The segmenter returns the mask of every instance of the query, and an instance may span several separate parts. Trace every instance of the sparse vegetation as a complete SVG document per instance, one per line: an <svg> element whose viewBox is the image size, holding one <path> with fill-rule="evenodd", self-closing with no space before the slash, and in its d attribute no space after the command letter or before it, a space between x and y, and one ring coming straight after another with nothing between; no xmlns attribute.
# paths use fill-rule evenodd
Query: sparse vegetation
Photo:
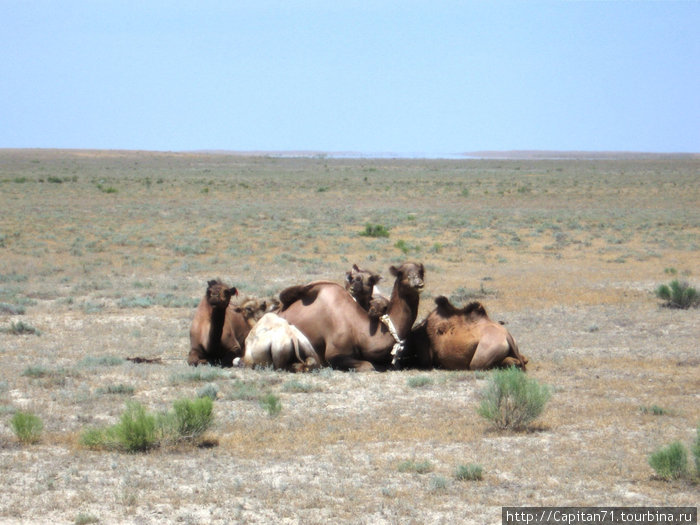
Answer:
<svg viewBox="0 0 700 525"><path fill-rule="evenodd" d="M428 460L418 461L412 460L406 460L400 463L397 468L399 472L411 472L419 474L425 474L433 471L434 467L432 463Z"/></svg>
<svg viewBox="0 0 700 525"><path fill-rule="evenodd" d="M433 384L433 379L428 376L424 375L417 376L411 377L407 380L407 385L412 388L419 388L431 385Z"/></svg>
<svg viewBox="0 0 700 525"><path fill-rule="evenodd" d="M259 401L261 407L267 412L270 417L274 417L278 416L282 409L282 405L281 401L277 395L269 393L262 396Z"/></svg>
<svg viewBox="0 0 700 525"><path fill-rule="evenodd" d="M19 319L40 329L42 336L0 334L3 373L0 382L0 451L5 462L0 522L42 522L72 523L79 512L112 523L163 518L180 522L322 521L344 523L363 515L368 521L497 523L505 494L515 501L531 501L534 489L540 505L582 505L614 499L619 505L690 505L697 500L697 480L683 477L664 486L646 460L666 431L690 448L698 418L696 336L695 312L656 308L655 286L675 279L693 281L700 244L698 156L591 160L443 160L291 159L186 153L19 151L1 150L0 159L0 304L0 331ZM273 296L286 286L319 279L340 281L353 263L384 274L379 289L388 296L392 280L387 268L408 259L426 263L426 285L420 300L419 320L435 307L433 297L461 292L457 307L478 298L495 320L504 321L530 361L527 376L552 386L553 397L529 434L496 431L475 412L492 372L414 371L356 375L324 368L305 376L267 370L187 368L188 323L207 280L218 276L239 288L241 295ZM151 453L123 454L118 446L75 451L84 428L99 427L98 435L119 422L127 400L139 401L157 420L157 444ZM174 400L193 398L218 389L212 426L200 438L183 442L172 427L160 427ZM19 410L35 410L46 426L38 445L21 447L10 427L11 417ZM457 481L458 463L482 463L486 482ZM258 400L268 392L279 397L284 407L276 418L268 417ZM407 458L434 464L432 473L398 472L397 465ZM358 235L368 221L386 226L390 239ZM159 364L102 361L101 356L163 358ZM427 376L434 381L424 387L408 387L410 376ZM423 250L406 254L393 246L398 238ZM119 189L113 196L99 191L96 184ZM64 184L46 184L48 174L64 179Z"/></svg>
<svg viewBox="0 0 700 525"><path fill-rule="evenodd" d="M34 327L20 320L11 322L9 327L0 329L0 331L14 335L41 335L40 331Z"/></svg>
<svg viewBox="0 0 700 525"><path fill-rule="evenodd" d="M151 414L138 402L128 401L118 424L103 428L88 428L81 433L80 442L85 448L96 449L117 450L130 453L144 452L163 444L180 441L193 441L200 437L209 427L213 419L213 401L208 396L192 400L182 399L175 402L172 411L161 414Z"/></svg>
<svg viewBox="0 0 700 525"><path fill-rule="evenodd" d="M478 408L478 414L493 423L497 428L502 429L522 430L541 414L550 396L550 391L548 387L541 385L534 379L527 377L525 373L514 367L503 370L494 371L487 386L482 394L482 400Z"/></svg>

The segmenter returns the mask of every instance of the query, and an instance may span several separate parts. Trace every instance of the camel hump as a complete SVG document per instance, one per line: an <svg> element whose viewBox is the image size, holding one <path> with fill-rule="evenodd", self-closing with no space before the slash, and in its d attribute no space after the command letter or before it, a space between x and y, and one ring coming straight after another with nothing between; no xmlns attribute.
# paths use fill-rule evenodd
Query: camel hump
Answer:
<svg viewBox="0 0 700 525"><path fill-rule="evenodd" d="M303 285L297 285L289 287L281 291L279 295L279 299L281 304L281 310L287 309L290 305L299 300L303 300L306 305L313 303L323 288L329 286L335 287L340 290L344 291L343 287L337 283L330 281L316 281Z"/></svg>
<svg viewBox="0 0 700 525"><path fill-rule="evenodd" d="M472 315L470 314L486 317L487 313L485 308L481 303L477 301L473 301L468 304L464 307L463 311L465 315Z"/></svg>

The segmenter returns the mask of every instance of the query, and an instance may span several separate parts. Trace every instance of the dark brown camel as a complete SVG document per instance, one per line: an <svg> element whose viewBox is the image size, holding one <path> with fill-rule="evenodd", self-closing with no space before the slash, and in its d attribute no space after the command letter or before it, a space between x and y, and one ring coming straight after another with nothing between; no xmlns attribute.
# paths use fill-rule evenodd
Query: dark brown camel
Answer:
<svg viewBox="0 0 700 525"><path fill-rule="evenodd" d="M365 371L384 370L392 365L392 352L397 342L388 327L380 320L369 316L341 285L329 282L316 282L305 285L290 287L280 293L282 308L278 314L300 330L309 340L323 364L327 364L336 369ZM420 292L424 285L424 266L419 263L405 263L398 268L393 266L389 269L395 279L388 309L388 316L394 326L397 338L402 341L408 336L417 315Z"/></svg>
<svg viewBox="0 0 700 525"><path fill-rule="evenodd" d="M482 370L497 367L516 366L524 370L528 361L526 357L522 356L514 339L505 327L489 318L483 305L478 302L473 302L461 309L454 307L445 296L440 296L435 299L437 307L414 329L409 337L401 367L433 368Z"/></svg>
<svg viewBox="0 0 700 525"><path fill-rule="evenodd" d="M219 280L210 280L205 295L200 302L196 310L190 329L190 350L187 363L193 366L208 364L226 367L232 366L233 358L242 356L246 336L250 330L250 326L241 312L236 310L230 303L231 297L238 293L235 287L230 288Z"/></svg>
<svg viewBox="0 0 700 525"><path fill-rule="evenodd" d="M355 263L350 271L346 272L345 287L363 309L367 311L370 317L379 317L385 314L388 308L389 303L389 299L383 296L377 292L376 287L377 283L382 279L381 275L369 270L360 269Z"/></svg>

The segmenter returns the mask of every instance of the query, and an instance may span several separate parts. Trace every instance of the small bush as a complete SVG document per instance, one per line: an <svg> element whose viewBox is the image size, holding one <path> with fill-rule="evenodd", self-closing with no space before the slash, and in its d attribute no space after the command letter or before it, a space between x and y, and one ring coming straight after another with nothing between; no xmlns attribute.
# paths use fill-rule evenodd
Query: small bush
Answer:
<svg viewBox="0 0 700 525"><path fill-rule="evenodd" d="M686 281L680 281L676 279L667 285L662 285L657 288L656 293L657 297L665 301L665 306L672 308L686 309L700 305L700 296L695 288L691 287Z"/></svg>
<svg viewBox="0 0 700 525"><path fill-rule="evenodd" d="M668 410L655 404L650 406L644 406L640 407L640 411L644 414L656 415L657 416L666 415L670 414Z"/></svg>
<svg viewBox="0 0 700 525"><path fill-rule="evenodd" d="M492 422L497 428L504 429L522 430L536 418L540 415L550 397L550 393L548 387L539 384L536 380L528 378L525 373L514 367L503 370L494 371L484 392L482 401L478 408L478 414Z"/></svg>
<svg viewBox="0 0 700 525"><path fill-rule="evenodd" d="M260 398L259 402L261 407L268 412L269 417L275 417L281 412L282 406L281 402L278 396L271 393L269 393Z"/></svg>
<svg viewBox="0 0 700 525"><path fill-rule="evenodd" d="M481 466L476 464L469 464L465 465L459 465L455 472L455 478L461 481L479 481L483 479L483 470Z"/></svg>
<svg viewBox="0 0 700 525"><path fill-rule="evenodd" d="M431 478L430 483L430 490L434 492L434 491L445 490L448 486L448 480L443 476L436 475Z"/></svg>
<svg viewBox="0 0 700 525"><path fill-rule="evenodd" d="M156 418L152 414L148 414L145 409L140 403L134 402L127 402L127 406L125 411L120 418L120 423L113 428L113 432L121 448L128 452L139 452L148 450L156 446L157 442L156 423Z"/></svg>
<svg viewBox="0 0 700 525"><path fill-rule="evenodd" d="M196 438L200 436L208 429L212 422L213 418L213 402L210 397L206 396L193 400L183 399L175 402L173 406L175 415L176 428L179 438L188 440Z"/></svg>
<svg viewBox="0 0 700 525"><path fill-rule="evenodd" d="M20 320L21 321L12 322L8 328L3 329L1 330L5 332L14 335L41 335L39 330L28 324L27 324Z"/></svg>
<svg viewBox="0 0 700 525"><path fill-rule="evenodd" d="M114 385L109 385L105 387L98 388L96 391L97 394L128 395L132 395L135 391L135 388L131 385L121 384Z"/></svg>
<svg viewBox="0 0 700 525"><path fill-rule="evenodd" d="M376 224L366 223L364 231L360 232L360 236L363 236L376 238L385 237L389 237L389 230L384 226L380 224Z"/></svg>
<svg viewBox="0 0 700 525"><path fill-rule="evenodd" d="M428 460L417 462L413 460L406 460L398 465L399 472L414 472L419 474L423 474L431 472L434 468L432 464Z"/></svg>
<svg viewBox="0 0 700 525"><path fill-rule="evenodd" d="M10 422L11 428L20 442L24 444L32 444L37 443L40 439L43 428L43 424L40 418L32 413L24 412L16 412Z"/></svg>
<svg viewBox="0 0 700 525"><path fill-rule="evenodd" d="M210 398L212 401L217 399L218 393L218 386L214 383L210 383L198 390L197 395L198 398L206 397Z"/></svg>
<svg viewBox="0 0 700 525"><path fill-rule="evenodd" d="M687 471L687 452L682 443L676 441L664 448L662 448L651 454L648 460L649 464L660 478L667 480L677 479L683 476Z"/></svg>

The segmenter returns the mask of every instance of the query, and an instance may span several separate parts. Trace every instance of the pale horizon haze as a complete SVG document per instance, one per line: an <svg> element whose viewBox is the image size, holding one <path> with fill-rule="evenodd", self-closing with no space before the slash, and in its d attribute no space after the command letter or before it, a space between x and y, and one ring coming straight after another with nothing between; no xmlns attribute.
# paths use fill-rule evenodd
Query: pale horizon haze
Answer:
<svg viewBox="0 0 700 525"><path fill-rule="evenodd" d="M484 150L616 151L672 153L700 153L700 1L491 1L234 1L68 1L0 0L0 148L129 149L163 151L223 150L230 151L304 151L437 156Z"/></svg>

